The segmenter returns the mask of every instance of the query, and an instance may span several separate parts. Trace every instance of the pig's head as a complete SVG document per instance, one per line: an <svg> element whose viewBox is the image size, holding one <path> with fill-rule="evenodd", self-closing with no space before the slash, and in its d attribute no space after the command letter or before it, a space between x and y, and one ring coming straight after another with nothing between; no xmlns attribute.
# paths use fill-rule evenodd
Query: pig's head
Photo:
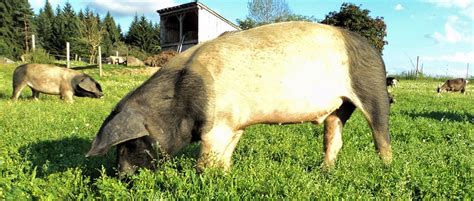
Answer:
<svg viewBox="0 0 474 201"><path fill-rule="evenodd" d="M143 113L132 109L128 109L123 111L113 111L107 118L102 125L96 138L93 142L91 150L86 154L89 156L105 154L111 147L117 145L117 157L118 169L121 174L129 174L135 172L138 167L144 167L150 169L155 169L155 163L160 150L157 150L159 146L157 139L157 137L164 135L164 133L155 133L152 137L146 126L146 122Z"/></svg>
<svg viewBox="0 0 474 201"><path fill-rule="evenodd" d="M86 156L103 155L114 146L117 146L117 158L118 170L120 175L125 175L134 173L140 167L151 169L155 169L157 164L156 161L173 155L180 151L183 147L194 141L199 139L199 132L203 121L203 114L201 105L206 103L201 98L205 93L198 89L202 87L199 80L195 80L183 81L188 77L187 73L180 73L175 71L169 72L161 70L134 91L129 94L122 100L105 120L92 144L92 146Z"/></svg>
<svg viewBox="0 0 474 201"><path fill-rule="evenodd" d="M100 84L91 77L90 76L85 74L82 74L77 76L72 79L72 86L74 89L74 95L79 97L83 97L100 98L104 95L101 88Z"/></svg>
<svg viewBox="0 0 474 201"><path fill-rule="evenodd" d="M439 93L447 91L447 89L446 85L438 85L437 90L438 95Z"/></svg>

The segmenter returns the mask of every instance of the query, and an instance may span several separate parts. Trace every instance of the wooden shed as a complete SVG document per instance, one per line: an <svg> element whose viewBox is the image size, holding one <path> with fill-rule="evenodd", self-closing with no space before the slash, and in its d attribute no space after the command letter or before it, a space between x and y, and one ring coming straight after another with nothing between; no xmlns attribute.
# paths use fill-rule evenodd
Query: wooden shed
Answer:
<svg viewBox="0 0 474 201"><path fill-rule="evenodd" d="M200 2L191 2L189 3L183 4L176 6L157 10L160 16L160 42L163 50L177 50L178 52L183 51L192 46L205 41L215 38L225 32L230 31L241 30L238 26L223 17Z"/></svg>

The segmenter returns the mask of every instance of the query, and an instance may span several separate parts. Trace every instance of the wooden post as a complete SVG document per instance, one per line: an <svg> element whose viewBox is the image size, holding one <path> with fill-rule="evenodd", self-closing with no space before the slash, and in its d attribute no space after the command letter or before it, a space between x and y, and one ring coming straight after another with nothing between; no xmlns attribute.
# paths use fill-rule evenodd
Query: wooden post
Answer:
<svg viewBox="0 0 474 201"><path fill-rule="evenodd" d="M100 77L104 76L103 75L102 64L101 49L101 46L99 46L98 49L98 57L99 73Z"/></svg>
<svg viewBox="0 0 474 201"><path fill-rule="evenodd" d="M68 41L66 44L67 53L66 58L67 56L67 68L70 68L70 44Z"/></svg>
<svg viewBox="0 0 474 201"><path fill-rule="evenodd" d="M34 53L35 49L35 36L36 35L32 34L32 50Z"/></svg>
<svg viewBox="0 0 474 201"><path fill-rule="evenodd" d="M183 24L184 14L182 14L178 16L179 24L179 41L181 41L183 36Z"/></svg>
<svg viewBox="0 0 474 201"><path fill-rule="evenodd" d="M469 63L467 63L467 68L466 75L466 79L470 78L469 77Z"/></svg>
<svg viewBox="0 0 474 201"><path fill-rule="evenodd" d="M118 55L118 51L116 51L116 55L118 58L119 53Z"/></svg>
<svg viewBox="0 0 474 201"><path fill-rule="evenodd" d="M417 56L416 70L416 73L415 78L419 77L418 76L419 70L419 66L418 68L419 64L419 56Z"/></svg>

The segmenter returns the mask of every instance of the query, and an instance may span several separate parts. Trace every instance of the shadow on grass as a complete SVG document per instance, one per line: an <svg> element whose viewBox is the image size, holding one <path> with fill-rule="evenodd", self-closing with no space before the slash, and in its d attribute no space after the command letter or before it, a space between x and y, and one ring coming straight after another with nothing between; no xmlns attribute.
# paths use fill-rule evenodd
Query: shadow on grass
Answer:
<svg viewBox="0 0 474 201"><path fill-rule="evenodd" d="M431 111L429 112L403 112L404 114L409 116L413 118L421 117L434 119L440 121L447 121L464 122L466 121L474 123L474 114L467 113L465 112L463 113L447 112Z"/></svg>
<svg viewBox="0 0 474 201"><path fill-rule="evenodd" d="M78 70L93 69L97 69L98 67L98 65L88 65L86 66L81 66L73 67L70 69Z"/></svg>
<svg viewBox="0 0 474 201"><path fill-rule="evenodd" d="M54 173L63 172L71 168L80 168L85 176L89 176L94 179L99 177L102 166L105 168L108 176L116 176L116 152L115 147L108 151L107 155L99 156L95 156L86 158L85 156L91 145L91 141L76 137L72 137L59 140L51 140L43 141L28 145L20 148L20 153L32 163L33 167L37 167L39 177L46 177L46 176ZM175 156L177 157L197 157L198 149L199 145L195 143L187 147Z"/></svg>
<svg viewBox="0 0 474 201"><path fill-rule="evenodd" d="M5 94L4 92L0 92L0 99L10 99L11 95Z"/></svg>
<svg viewBox="0 0 474 201"><path fill-rule="evenodd" d="M20 148L20 153L32 163L32 165L37 167L39 177L44 177L52 173L63 172L71 168L78 168L82 170L83 174L95 178L99 177L102 166L106 169L106 174L112 176L116 174L115 167L115 149L110 150L109 153L103 156L99 156L86 158L85 155L91 145L91 141L76 137L72 137L59 140L50 140L37 142Z"/></svg>

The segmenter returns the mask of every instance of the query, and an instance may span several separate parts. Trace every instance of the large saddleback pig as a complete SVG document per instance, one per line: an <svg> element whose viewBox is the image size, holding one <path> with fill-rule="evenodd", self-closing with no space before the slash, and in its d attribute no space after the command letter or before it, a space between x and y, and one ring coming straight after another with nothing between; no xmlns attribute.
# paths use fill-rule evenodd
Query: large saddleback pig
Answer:
<svg viewBox="0 0 474 201"><path fill-rule="evenodd" d="M201 148L197 166L199 170L209 166L218 166L228 170L231 165L231 156L246 127L260 123L270 124L312 122L316 124L324 123L324 165L332 166L342 145L342 128L356 108L361 110L372 130L375 146L384 162L389 163L392 157L389 133L389 101L385 77L386 73L383 61L377 50L368 43L366 39L354 33L331 26L306 22L288 22L262 26L250 30L226 34L213 40L199 44L176 56L148 80L121 100L103 123L86 156L104 155L112 146L117 146L118 169L120 173L132 173L139 167L156 168L158 156L172 156L194 140L200 140Z"/></svg>
<svg viewBox="0 0 474 201"><path fill-rule="evenodd" d="M14 70L13 77L13 93L11 99L17 100L22 90L27 86L31 88L33 98L36 99L39 97L39 93L58 95L63 99L69 102L73 102L73 96L99 98L103 96L102 90L100 84L88 75L74 70L45 64L25 64L19 66Z"/></svg>

